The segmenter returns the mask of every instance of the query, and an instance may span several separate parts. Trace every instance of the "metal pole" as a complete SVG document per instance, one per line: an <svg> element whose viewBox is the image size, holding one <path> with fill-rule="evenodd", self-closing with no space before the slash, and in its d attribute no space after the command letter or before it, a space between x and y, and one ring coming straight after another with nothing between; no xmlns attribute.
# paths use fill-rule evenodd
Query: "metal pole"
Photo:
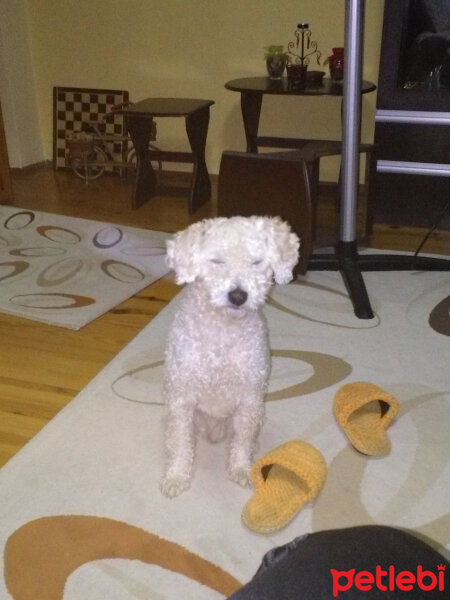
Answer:
<svg viewBox="0 0 450 600"><path fill-rule="evenodd" d="M364 14L364 0L346 0L345 35L345 61L343 91L343 126L342 139L343 143L342 158L341 199L340 242L352 242L356 240L356 220L359 179L359 153L361 122L361 90L362 68Z"/></svg>

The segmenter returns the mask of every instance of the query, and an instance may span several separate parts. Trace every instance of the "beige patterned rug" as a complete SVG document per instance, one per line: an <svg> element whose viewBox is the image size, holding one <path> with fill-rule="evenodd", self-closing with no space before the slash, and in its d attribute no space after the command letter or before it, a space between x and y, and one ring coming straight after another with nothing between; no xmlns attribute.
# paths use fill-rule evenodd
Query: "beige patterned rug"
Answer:
<svg viewBox="0 0 450 600"><path fill-rule="evenodd" d="M139 291L168 272L165 262L165 241L169 235L164 233L45 213L4 206L0 206L0 311L6 313L72 329L78 329Z"/></svg>
<svg viewBox="0 0 450 600"><path fill-rule="evenodd" d="M437 547L450 549L450 375L450 275L446 273L365 273L364 278L377 317L367 321L355 318L339 273L310 273L296 283L275 289L265 312L270 329L273 363L266 419L259 443L259 456L289 439L303 439L321 450L329 468L326 483L315 502L304 507L286 528L270 536L253 533L241 523L240 513L252 493L227 480L225 473L225 446L199 442L195 477L191 489L173 500L164 498L157 487L164 465L163 436L164 407L161 403L161 376L164 341L177 298L148 325L41 433L0 471L0 544L3 576L0 585L0 597L9 600L47 600L177 598L201 600L223 598L252 577L266 551L304 533L359 524L385 524L411 529L434 540ZM401 405L399 415L387 432L393 448L385 458L370 458L352 449L332 414L333 396L343 383L369 380L395 396Z"/></svg>

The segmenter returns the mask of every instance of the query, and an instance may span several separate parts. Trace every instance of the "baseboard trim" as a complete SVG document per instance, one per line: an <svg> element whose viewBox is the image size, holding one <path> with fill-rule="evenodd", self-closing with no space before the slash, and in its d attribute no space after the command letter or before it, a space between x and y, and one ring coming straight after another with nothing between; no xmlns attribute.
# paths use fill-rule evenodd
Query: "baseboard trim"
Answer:
<svg viewBox="0 0 450 600"><path fill-rule="evenodd" d="M10 167L11 172L17 174L23 173L45 167L51 167L52 165L52 161L46 160L37 163L33 163L29 165L27 165L23 167Z"/></svg>

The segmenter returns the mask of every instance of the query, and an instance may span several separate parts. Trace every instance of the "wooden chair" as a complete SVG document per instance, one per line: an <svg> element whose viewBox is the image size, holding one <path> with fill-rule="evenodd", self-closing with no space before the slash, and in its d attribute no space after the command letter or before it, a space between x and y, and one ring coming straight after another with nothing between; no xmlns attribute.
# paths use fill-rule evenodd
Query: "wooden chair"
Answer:
<svg viewBox="0 0 450 600"><path fill-rule="evenodd" d="M218 215L228 217L237 215L246 216L257 215L278 216L289 223L292 229L301 238L300 259L295 270L295 274L306 272L313 245L314 219L314 205L318 202L314 196L318 189L318 181L311 181L312 177L318 177L318 169L314 168L313 160L305 160L303 153L291 152L260 154L226 151L222 155L218 184Z"/></svg>

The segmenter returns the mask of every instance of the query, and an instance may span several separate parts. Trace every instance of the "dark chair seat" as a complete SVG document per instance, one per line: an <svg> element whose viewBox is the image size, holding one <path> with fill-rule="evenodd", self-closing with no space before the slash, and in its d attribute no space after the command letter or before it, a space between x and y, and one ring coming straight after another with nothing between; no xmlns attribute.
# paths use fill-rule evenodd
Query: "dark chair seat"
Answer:
<svg viewBox="0 0 450 600"><path fill-rule="evenodd" d="M316 182L311 182L311 165L300 153L292 152L261 154L226 151L222 154L218 185L218 215L228 217L237 215L246 216L258 215L271 216L279 216L290 224L292 229L301 238L300 259L294 274L305 273L312 250L313 238L313 205L317 201L311 197L318 186Z"/></svg>

